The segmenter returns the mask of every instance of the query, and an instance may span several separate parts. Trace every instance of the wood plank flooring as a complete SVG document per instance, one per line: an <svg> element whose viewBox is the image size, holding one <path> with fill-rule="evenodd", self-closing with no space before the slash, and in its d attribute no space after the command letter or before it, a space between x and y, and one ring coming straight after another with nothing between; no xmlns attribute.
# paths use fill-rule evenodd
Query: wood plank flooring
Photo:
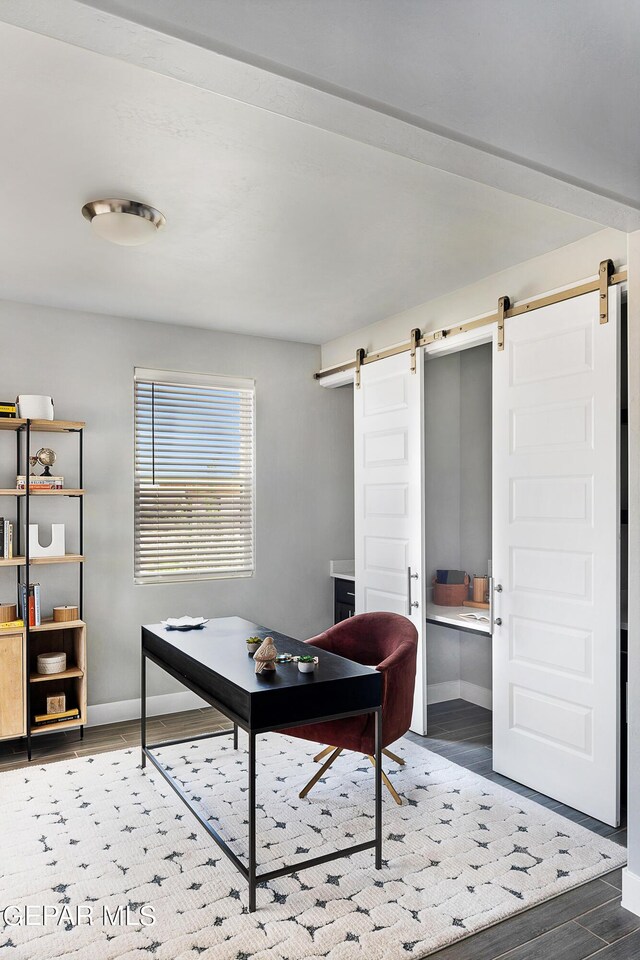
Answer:
<svg viewBox="0 0 640 960"><path fill-rule="evenodd" d="M616 870L602 878L590 882L431 955L431 960L557 960L638 960L640 956L640 918L621 908L621 870ZM549 808L599 834L626 845L625 821L615 829L492 772L491 712L460 699L432 705L428 709L429 735L423 738L409 733L412 741ZM34 761L40 763L70 759L139 744L139 720L86 728L84 740L80 741L78 731L67 731L37 739L34 744ZM148 721L148 738L151 742L221 729L230 726L223 716L210 707L199 710L153 718ZM20 741L0 742L0 771L28 766Z"/></svg>

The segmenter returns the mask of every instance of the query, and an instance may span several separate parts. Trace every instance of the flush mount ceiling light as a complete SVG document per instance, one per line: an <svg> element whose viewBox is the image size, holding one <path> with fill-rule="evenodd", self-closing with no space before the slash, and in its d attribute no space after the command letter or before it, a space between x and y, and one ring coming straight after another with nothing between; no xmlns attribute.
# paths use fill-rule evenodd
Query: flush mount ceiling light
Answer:
<svg viewBox="0 0 640 960"><path fill-rule="evenodd" d="M83 216L90 221L93 231L102 238L120 245L140 245L148 242L165 223L165 217L156 209L146 204L131 200L115 199L103 199L86 203L82 209Z"/></svg>

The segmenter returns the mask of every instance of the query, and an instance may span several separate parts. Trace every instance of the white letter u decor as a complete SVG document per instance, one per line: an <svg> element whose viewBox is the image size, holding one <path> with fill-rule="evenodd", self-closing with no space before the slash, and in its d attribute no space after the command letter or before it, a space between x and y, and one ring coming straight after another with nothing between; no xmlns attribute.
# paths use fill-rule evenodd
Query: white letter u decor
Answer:
<svg viewBox="0 0 640 960"><path fill-rule="evenodd" d="M51 541L48 546L44 546L40 543L39 536L39 524L29 524L29 549L30 557L55 557L64 556L65 552L65 524L51 524Z"/></svg>

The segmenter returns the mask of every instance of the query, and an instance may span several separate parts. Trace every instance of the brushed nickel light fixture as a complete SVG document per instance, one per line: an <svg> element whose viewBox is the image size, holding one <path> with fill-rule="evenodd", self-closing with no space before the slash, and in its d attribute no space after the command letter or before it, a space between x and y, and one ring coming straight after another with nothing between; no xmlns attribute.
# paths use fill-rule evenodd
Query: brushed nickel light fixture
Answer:
<svg viewBox="0 0 640 960"><path fill-rule="evenodd" d="M106 240L121 245L139 245L149 242L166 221L162 213L148 205L137 201L120 199L102 199L86 203L82 209L83 216L90 222L94 233Z"/></svg>

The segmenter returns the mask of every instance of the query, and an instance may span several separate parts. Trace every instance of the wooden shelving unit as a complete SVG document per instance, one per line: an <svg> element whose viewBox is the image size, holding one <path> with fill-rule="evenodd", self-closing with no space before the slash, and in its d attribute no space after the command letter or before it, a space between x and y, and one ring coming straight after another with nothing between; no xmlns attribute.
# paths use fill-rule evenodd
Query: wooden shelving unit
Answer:
<svg viewBox="0 0 640 960"><path fill-rule="evenodd" d="M82 619L83 605L83 544L84 526L83 439L84 421L52 421L0 418L0 432L16 432L16 471L28 478L30 466L31 433L72 433L78 435L78 487L58 490L0 488L0 497L15 497L17 515L15 545L17 555L9 559L0 558L0 567L15 567L18 597L21 583L29 589L31 582L31 567L59 564L76 564L78 568L78 604L80 619L69 622L55 622L45 619L39 626L9 627L0 629L0 642L6 645L5 657L11 653L14 675L11 680L11 689L21 688L22 694L23 719L21 725L16 724L16 709L14 704L10 732L3 731L0 709L0 739L10 736L25 736L29 760L32 752L32 735L78 728L82 737L87 714L86 691L86 625ZM78 505L79 535L79 553L55 557L30 557L29 552L29 529L31 500L50 496L76 498ZM79 718L37 725L33 721L34 715L46 712L46 696L52 692L65 694L68 708L79 707ZM56 674L38 674L36 669L38 653L64 650L67 655L67 669ZM20 639L22 644L23 660L19 677L16 664L15 643Z"/></svg>

